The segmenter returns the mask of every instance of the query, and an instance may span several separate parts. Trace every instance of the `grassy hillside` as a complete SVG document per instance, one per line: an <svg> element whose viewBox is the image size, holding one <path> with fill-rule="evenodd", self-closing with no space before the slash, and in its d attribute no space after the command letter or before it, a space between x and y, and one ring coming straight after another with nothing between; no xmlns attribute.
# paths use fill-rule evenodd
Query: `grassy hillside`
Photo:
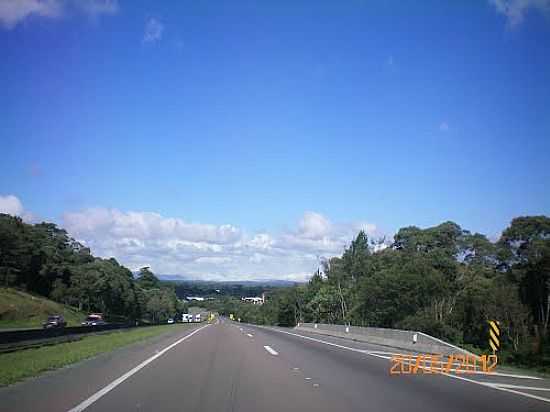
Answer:
<svg viewBox="0 0 550 412"><path fill-rule="evenodd" d="M86 314L75 309L55 302L48 299L11 288L0 288L0 329L5 328L22 328L41 327L43 323L49 315L58 314L63 314L67 322L68 326L78 326L86 316Z"/></svg>

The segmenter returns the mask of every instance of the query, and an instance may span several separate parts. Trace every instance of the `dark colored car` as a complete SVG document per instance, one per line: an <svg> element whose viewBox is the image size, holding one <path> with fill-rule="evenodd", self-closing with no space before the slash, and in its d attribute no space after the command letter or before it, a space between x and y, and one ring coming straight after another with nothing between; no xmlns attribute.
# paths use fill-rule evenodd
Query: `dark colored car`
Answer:
<svg viewBox="0 0 550 412"><path fill-rule="evenodd" d="M53 315L48 317L46 322L42 324L44 329L57 328L64 328L66 325L66 321L65 321L63 316L61 315Z"/></svg>

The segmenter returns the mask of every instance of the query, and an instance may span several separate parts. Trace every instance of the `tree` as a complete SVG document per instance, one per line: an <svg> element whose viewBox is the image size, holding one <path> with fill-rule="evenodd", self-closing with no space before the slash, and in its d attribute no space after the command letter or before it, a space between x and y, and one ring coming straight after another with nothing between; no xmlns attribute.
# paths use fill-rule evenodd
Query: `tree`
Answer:
<svg viewBox="0 0 550 412"><path fill-rule="evenodd" d="M143 289L154 289L160 287L160 282L158 278L151 272L149 267L144 267L139 270L136 282L137 286Z"/></svg>
<svg viewBox="0 0 550 412"><path fill-rule="evenodd" d="M367 268L367 261L370 254L368 238L365 232L361 230L348 248L344 252L342 257L343 269L350 275L351 281L355 281L365 275L365 271Z"/></svg>
<svg viewBox="0 0 550 412"><path fill-rule="evenodd" d="M532 216L530 217L520 217L513 219L512 223L503 233L498 243L502 263L501 267L508 271L519 285L522 301L529 307L536 326L536 331L543 338L547 337L550 318L550 218L543 216Z"/></svg>

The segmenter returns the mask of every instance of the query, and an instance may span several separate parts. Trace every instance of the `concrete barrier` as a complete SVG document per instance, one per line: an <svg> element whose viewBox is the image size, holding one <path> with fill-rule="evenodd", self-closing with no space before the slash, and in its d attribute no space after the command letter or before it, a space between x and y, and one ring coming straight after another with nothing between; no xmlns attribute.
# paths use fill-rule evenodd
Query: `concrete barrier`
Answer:
<svg viewBox="0 0 550 412"><path fill-rule="evenodd" d="M455 354L461 354L474 356L471 352L434 337L421 332L393 329L339 325L329 324L300 323L295 329L327 335L346 338L373 344L379 345L421 353L446 355Z"/></svg>

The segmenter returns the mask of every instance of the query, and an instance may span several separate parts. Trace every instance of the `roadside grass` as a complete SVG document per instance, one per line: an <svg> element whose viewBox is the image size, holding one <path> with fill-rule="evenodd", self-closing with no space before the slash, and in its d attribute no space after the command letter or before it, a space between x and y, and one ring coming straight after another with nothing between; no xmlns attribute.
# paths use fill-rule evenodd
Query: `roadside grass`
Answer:
<svg viewBox="0 0 550 412"><path fill-rule="evenodd" d="M498 354L498 362L497 371L502 373L521 374L530 375L545 378L550 378L550 368L542 366L532 365L528 365L523 363L513 362L512 352L508 351L504 351L499 353ZM484 350L474 345L464 344L458 345L476 355L489 355L492 353L488 350Z"/></svg>
<svg viewBox="0 0 550 412"><path fill-rule="evenodd" d="M547 379L550 378L550 373L545 370L541 370L540 368L524 366L522 365L517 365L503 362L497 366L497 372L533 376Z"/></svg>
<svg viewBox="0 0 550 412"><path fill-rule="evenodd" d="M18 351L4 354L0 354L0 386L6 386L30 377L36 376L43 372L60 368L68 365L136 342L145 340L175 329L182 329L185 325L175 325L164 325L127 330L115 331L111 333L86 336L79 341L63 343L56 345Z"/></svg>
<svg viewBox="0 0 550 412"><path fill-rule="evenodd" d="M86 317L85 313L79 311L75 308L55 302L46 298L15 289L11 288L0 288L0 329L5 328L25 328L42 327L42 323L46 320L49 315L62 314L67 322L67 326L78 326L82 320Z"/></svg>

